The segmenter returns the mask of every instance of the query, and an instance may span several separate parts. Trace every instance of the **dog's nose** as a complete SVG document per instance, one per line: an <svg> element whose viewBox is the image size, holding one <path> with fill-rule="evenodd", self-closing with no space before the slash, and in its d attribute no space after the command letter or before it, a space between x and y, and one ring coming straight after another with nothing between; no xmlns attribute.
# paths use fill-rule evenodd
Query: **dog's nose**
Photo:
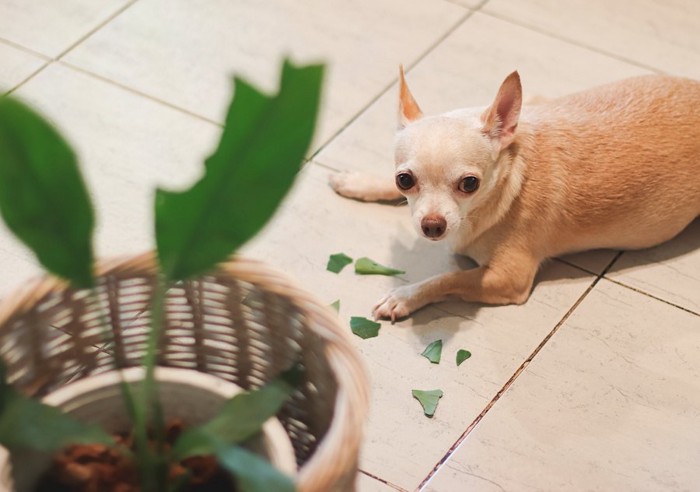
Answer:
<svg viewBox="0 0 700 492"><path fill-rule="evenodd" d="M445 218L438 216L425 216L421 222L421 226L423 233L426 237L435 239L439 238L444 235L447 226Z"/></svg>

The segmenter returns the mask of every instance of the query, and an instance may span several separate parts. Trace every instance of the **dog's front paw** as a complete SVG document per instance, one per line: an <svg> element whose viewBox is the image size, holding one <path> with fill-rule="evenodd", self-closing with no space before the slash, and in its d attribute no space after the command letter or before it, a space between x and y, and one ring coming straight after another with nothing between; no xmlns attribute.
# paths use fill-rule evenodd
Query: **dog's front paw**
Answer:
<svg viewBox="0 0 700 492"><path fill-rule="evenodd" d="M375 319L390 319L392 323L398 319L406 317L414 311L423 305L417 299L415 286L404 286L393 289L376 304L373 309L373 315Z"/></svg>

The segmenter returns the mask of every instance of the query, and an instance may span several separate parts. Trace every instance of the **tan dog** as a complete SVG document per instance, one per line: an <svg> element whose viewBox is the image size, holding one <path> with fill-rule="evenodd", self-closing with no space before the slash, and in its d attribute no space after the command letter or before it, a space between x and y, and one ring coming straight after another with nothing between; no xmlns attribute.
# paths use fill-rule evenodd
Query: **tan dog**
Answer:
<svg viewBox="0 0 700 492"><path fill-rule="evenodd" d="M431 240L448 240L455 252L474 258L479 268L439 275L419 283L394 289L374 307L375 318L401 318L428 304L455 296L464 300L492 304L523 303L528 299L538 267L546 258L594 248L636 249L654 246L675 236L700 214L700 82L663 76L646 76L629 79L565 97L522 107L520 76L515 71L504 80L491 107L461 110L425 118L407 87L401 69L400 86L400 120L395 153L395 184L356 174L340 174L331 178L331 185L339 194L363 200L391 200L404 195L410 204L413 221L419 233Z"/></svg>

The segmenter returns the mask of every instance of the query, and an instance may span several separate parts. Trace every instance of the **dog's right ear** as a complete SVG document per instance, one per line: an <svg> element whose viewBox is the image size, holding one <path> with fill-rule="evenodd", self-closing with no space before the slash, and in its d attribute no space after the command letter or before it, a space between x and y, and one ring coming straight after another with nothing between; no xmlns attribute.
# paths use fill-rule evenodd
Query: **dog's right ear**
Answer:
<svg viewBox="0 0 700 492"><path fill-rule="evenodd" d="M501 150L509 146L515 138L515 132L517 128L522 104L522 89L519 75L516 70L508 76L503 82L493 103L481 116L484 125L481 132L493 139L499 140Z"/></svg>
<svg viewBox="0 0 700 492"><path fill-rule="evenodd" d="M400 84L399 107L398 128L402 129L411 122L421 118L423 114L411 93L405 81L403 66L400 64Z"/></svg>

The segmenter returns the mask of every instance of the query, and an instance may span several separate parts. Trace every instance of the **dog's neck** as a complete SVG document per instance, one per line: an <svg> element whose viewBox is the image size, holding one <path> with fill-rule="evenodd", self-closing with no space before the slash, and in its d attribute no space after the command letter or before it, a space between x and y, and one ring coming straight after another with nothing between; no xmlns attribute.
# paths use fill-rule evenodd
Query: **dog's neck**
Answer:
<svg viewBox="0 0 700 492"><path fill-rule="evenodd" d="M496 179L493 193L469 214L470 227L467 234L458 232L448 239L453 251L470 256L481 264L485 263L489 260L484 256L490 254L478 247L478 243L502 221L512 208L521 191L525 177L525 160L520 156L522 147L531 137L531 132L524 124L514 142L500 153L496 167L502 170L500 175Z"/></svg>

